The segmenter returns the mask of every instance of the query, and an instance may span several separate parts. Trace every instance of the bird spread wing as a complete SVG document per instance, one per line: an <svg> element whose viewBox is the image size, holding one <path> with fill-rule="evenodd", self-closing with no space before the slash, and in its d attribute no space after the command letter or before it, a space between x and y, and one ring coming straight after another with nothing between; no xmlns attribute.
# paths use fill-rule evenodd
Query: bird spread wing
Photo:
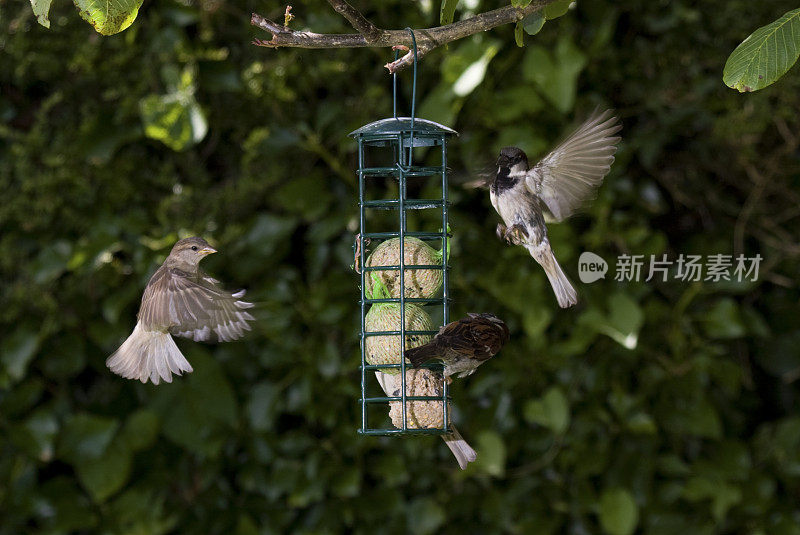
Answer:
<svg viewBox="0 0 800 535"><path fill-rule="evenodd" d="M196 277L174 268L161 268L155 274L145 290L139 314L139 320L146 326L153 328L164 329L175 335L201 341L211 340L216 337L220 341L228 341L240 338L246 330L251 329L247 322L255 319L245 309L251 308L254 304L239 300L245 292L231 293L219 288L218 281L201 273Z"/></svg>
<svg viewBox="0 0 800 535"><path fill-rule="evenodd" d="M462 187L469 189L489 189L496 175L496 170L490 169L474 173L472 179L462 183Z"/></svg>
<svg viewBox="0 0 800 535"><path fill-rule="evenodd" d="M453 178L452 183L468 189L489 189L497 173L497 166L492 162L481 162L480 164L470 168L466 171L452 173Z"/></svg>
<svg viewBox="0 0 800 535"><path fill-rule="evenodd" d="M526 183L529 190L541 199L557 221L561 221L575 212L587 201L594 197L596 189L610 169L620 137L615 135L622 127L609 109L601 113L597 111L563 142L531 168L526 177Z"/></svg>

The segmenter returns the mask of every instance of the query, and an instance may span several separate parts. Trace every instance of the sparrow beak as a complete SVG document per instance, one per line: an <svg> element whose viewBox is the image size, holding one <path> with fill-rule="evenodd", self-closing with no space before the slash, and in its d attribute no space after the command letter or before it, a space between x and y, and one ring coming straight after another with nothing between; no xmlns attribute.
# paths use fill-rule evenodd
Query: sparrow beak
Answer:
<svg viewBox="0 0 800 535"><path fill-rule="evenodd" d="M200 254L204 256L212 254L217 252L218 251L210 247L205 247L199 251L199 255Z"/></svg>

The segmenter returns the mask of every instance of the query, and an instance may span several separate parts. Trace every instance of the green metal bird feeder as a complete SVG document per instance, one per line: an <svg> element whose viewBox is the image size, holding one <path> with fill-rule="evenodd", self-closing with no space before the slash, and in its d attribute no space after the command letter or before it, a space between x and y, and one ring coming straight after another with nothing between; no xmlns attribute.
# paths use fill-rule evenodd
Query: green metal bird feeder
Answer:
<svg viewBox="0 0 800 535"><path fill-rule="evenodd" d="M422 338L429 339L437 332L430 323L429 329L414 329L414 325L408 325L407 313L432 308L445 325L449 320L448 256L448 193L447 138L458 133L443 125L416 117L417 46L411 29L414 58L410 117L397 117L397 74L393 74L393 117L368 124L350 133L358 142L359 233L356 239L356 262L360 265L361 353L361 425L358 432L365 435L446 434L449 430L449 398L447 381L442 380L440 363L422 365L424 369L432 371L437 384L423 396L408 391L407 369L413 374L418 373L402 357L410 341ZM406 284L418 270L441 270L434 273L441 278L441 294L412 297L407 295ZM441 263L406 263L407 241L441 243ZM373 240L391 241L399 247L398 261L387 265L367 265L366 246ZM369 309L385 304L399 308L398 329L369 330L367 319ZM374 274L399 272L399 295L377 297L366 292ZM399 354L394 353L396 362L372 364L368 361L367 351L371 337L383 337L375 340L393 340L394 348L399 345ZM437 198L408 198L408 180L441 181L441 195ZM420 424L414 416L414 406L420 402L434 402L437 408L441 403L441 414L437 414L436 424ZM408 218L410 211L433 210L435 227L408 231ZM366 190L378 181L397 187L397 198L368 198ZM397 211L396 221L384 212L384 219L397 229L373 228L371 216L375 211ZM389 426L384 415L380 424L374 423L375 408L389 407L394 425ZM370 391L375 389L374 375L386 395L371 395ZM392 380L397 388L390 392L380 377ZM426 157L423 165L419 152L424 151ZM371 161L376 154L380 164Z"/></svg>

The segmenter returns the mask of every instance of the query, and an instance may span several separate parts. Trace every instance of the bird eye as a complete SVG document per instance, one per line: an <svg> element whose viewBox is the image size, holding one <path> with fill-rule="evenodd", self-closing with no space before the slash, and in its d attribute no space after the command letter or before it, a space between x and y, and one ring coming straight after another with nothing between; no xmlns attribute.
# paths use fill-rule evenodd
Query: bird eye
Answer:
<svg viewBox="0 0 800 535"><path fill-rule="evenodd" d="M190 248L194 251L197 251L198 249L198 247L197 246L193 246Z"/></svg>

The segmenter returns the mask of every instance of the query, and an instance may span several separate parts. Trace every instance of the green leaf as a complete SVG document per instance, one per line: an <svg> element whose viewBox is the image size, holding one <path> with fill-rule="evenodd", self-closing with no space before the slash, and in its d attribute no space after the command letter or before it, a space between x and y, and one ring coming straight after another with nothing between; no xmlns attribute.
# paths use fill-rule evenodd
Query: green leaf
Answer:
<svg viewBox="0 0 800 535"><path fill-rule="evenodd" d="M389 487L393 487L403 485L407 483L411 477L406 468L405 463L401 456L392 454L388 452L383 455L371 466L372 470L371 472Z"/></svg>
<svg viewBox="0 0 800 535"><path fill-rule="evenodd" d="M631 494L625 489L618 488L616 489L608 489L603 492L600 499L600 522L604 531L610 535L629 535L633 533L638 523L638 508Z"/></svg>
<svg viewBox="0 0 800 535"><path fill-rule="evenodd" d="M788 12L774 22L758 29L749 36L731 53L723 69L723 80L726 85L741 92L757 91L772 84L784 75L794 64L800 55L800 8Z"/></svg>
<svg viewBox="0 0 800 535"><path fill-rule="evenodd" d="M280 388L267 380L257 384L251 389L250 398L246 406L246 413L249 421L252 428L258 431L267 431L272 427L277 411L276 405L280 392ZM374 279L374 281L382 285L383 283L379 281Z"/></svg>
<svg viewBox="0 0 800 535"><path fill-rule="evenodd" d="M162 69L162 76L169 93L162 95L148 95L140 100L140 114L144 127L146 136L160 141L175 151L181 151L201 141L206 135L208 127L205 117L194 96L196 88L196 68L190 64L181 71L173 65L169 65Z"/></svg>
<svg viewBox="0 0 800 535"><path fill-rule="evenodd" d="M489 64L500 49L496 42L489 42L485 47L482 55L476 60L467 66L467 67L455 81L452 88L454 94L458 97L463 97L468 95L483 81Z"/></svg>
<svg viewBox="0 0 800 535"><path fill-rule="evenodd" d="M716 478L697 477L690 478L686 485L683 494L687 500L694 502L709 499L713 500L711 510L714 517L718 522L721 522L730 508L740 502L742 498L742 493L738 486L727 483Z"/></svg>
<svg viewBox="0 0 800 535"><path fill-rule="evenodd" d="M544 16L541 11L537 11L528 15L522 19L521 23L524 29L524 31L530 35L536 35L542 28L546 20Z"/></svg>
<svg viewBox="0 0 800 535"><path fill-rule="evenodd" d="M644 315L639 305L624 293L617 293L610 296L608 300L609 313L605 314L596 308L590 308L578 320L589 325L598 332L608 336L627 349L635 349L638 343L638 334L644 321Z"/></svg>
<svg viewBox="0 0 800 535"><path fill-rule="evenodd" d="M502 44L499 40L493 39L488 39L482 35L478 35L464 41L452 50L443 60L441 69L442 73L442 86L450 88L457 83L459 79L463 78L465 73L472 68L477 63L493 58L500 49Z"/></svg>
<svg viewBox="0 0 800 535"><path fill-rule="evenodd" d="M525 332L530 338L535 339L542 336L548 326L551 322L553 315L551 311L544 307L532 307L523 314L523 324Z"/></svg>
<svg viewBox="0 0 800 535"><path fill-rule="evenodd" d="M652 435L657 432L657 428L651 416L642 412L636 412L627 419L626 424L627 429L634 433Z"/></svg>
<svg viewBox="0 0 800 535"><path fill-rule="evenodd" d="M524 409L524 417L528 422L538 424L548 428L557 434L562 434L567 430L570 420L570 413L568 400L559 387L554 386L547 390L543 397L537 400L531 400L526 403Z"/></svg>
<svg viewBox="0 0 800 535"><path fill-rule="evenodd" d="M38 409L23 423L12 426L8 435L12 442L29 455L43 462L50 462L53 457L53 441L58 431L58 423L54 415L49 410Z"/></svg>
<svg viewBox="0 0 800 535"><path fill-rule="evenodd" d="M236 535L259 535L259 530L257 525L246 513L240 513L238 518L237 523L236 529L234 533Z"/></svg>
<svg viewBox="0 0 800 535"><path fill-rule="evenodd" d="M758 347L756 354L757 362L769 373L777 377L781 377L787 384L790 383L800 370L800 330L794 330L794 331L777 336L772 340Z"/></svg>
<svg viewBox="0 0 800 535"><path fill-rule="evenodd" d="M731 339L745 336L746 332L746 328L743 322L738 304L732 298L725 298L716 302L712 308L707 312L703 318L706 334L711 338Z"/></svg>
<svg viewBox="0 0 800 535"><path fill-rule="evenodd" d="M553 53L543 47L537 45L529 47L523 62L523 74L524 78L535 83L543 95L560 111L565 113L571 110L575 101L578 76L585 66L587 59L584 53L573 44L569 37L561 35Z"/></svg>
<svg viewBox="0 0 800 535"><path fill-rule="evenodd" d="M442 0L441 4L440 19L440 25L446 25L452 23L454 17L454 13L459 2L459 0Z"/></svg>
<svg viewBox="0 0 800 535"><path fill-rule="evenodd" d="M611 296L608 301L610 313L609 318L609 327L619 335L616 337L614 333L608 334L628 349L634 349L638 341L638 333L644 322L644 315L641 309L637 303L625 294L618 293Z"/></svg>
<svg viewBox="0 0 800 535"><path fill-rule="evenodd" d="M518 8L522 8L526 7L530 4L532 0L511 0L511 5L514 7Z"/></svg>
<svg viewBox="0 0 800 535"><path fill-rule="evenodd" d="M172 384L159 387L154 395L153 408L160 415L162 422L162 432L168 439L192 452L209 457L218 455L225 440L229 438L231 429L236 422L238 410L233 389L223 373L220 364L199 347L186 355L189 361L193 364L195 371Z"/></svg>
<svg viewBox="0 0 800 535"><path fill-rule="evenodd" d="M133 23L144 0L117 0L112 2L107 0L73 0L82 18L94 26L95 30L102 35L112 35L123 31Z"/></svg>
<svg viewBox="0 0 800 535"><path fill-rule="evenodd" d="M72 464L76 464L84 459L95 459L104 454L115 434L118 424L114 419L84 413L73 416L65 425L60 438L59 449L59 455Z"/></svg>
<svg viewBox="0 0 800 535"><path fill-rule="evenodd" d="M95 501L101 503L125 485L130 475L132 462L130 449L121 444L117 447L118 441L102 456L96 459L83 458L76 464L76 471L79 479Z"/></svg>
<svg viewBox="0 0 800 535"><path fill-rule="evenodd" d="M5 390L0 398L0 413L4 418L13 420L16 417L21 417L33 409L41 399L45 389L44 382L41 378L34 377L18 385L13 389Z"/></svg>
<svg viewBox="0 0 800 535"><path fill-rule="evenodd" d="M88 162L94 165L103 165L109 162L123 144L140 138L142 133L140 128L133 128L129 125L112 124L106 121L100 120L82 129L79 133L78 145L83 156Z"/></svg>
<svg viewBox="0 0 800 535"><path fill-rule="evenodd" d="M524 47L524 32L523 21L516 22L514 34L516 43L518 47Z"/></svg>
<svg viewBox="0 0 800 535"><path fill-rule="evenodd" d="M55 280L63 274L72 255L72 247L70 243L64 240L60 240L43 249L30 266L35 283L42 284L51 282Z"/></svg>
<svg viewBox="0 0 800 535"><path fill-rule="evenodd" d="M137 451L149 448L156 440L160 426L159 416L154 412L144 409L140 409L130 415L124 425L118 436L118 441L128 448L132 451Z"/></svg>
<svg viewBox="0 0 800 535"><path fill-rule="evenodd" d="M546 20L551 20L559 17L565 14L568 10L572 0L558 0L555 2L551 3L544 7L543 12Z"/></svg>
<svg viewBox="0 0 800 535"><path fill-rule="evenodd" d="M38 23L46 28L50 28L50 22L48 16L52 0L30 0L31 5L33 13L37 18Z"/></svg>
<svg viewBox="0 0 800 535"><path fill-rule="evenodd" d="M482 35L477 35L466 40L447 54L442 63L442 80L438 86L427 95L425 99L418 108L419 115L443 124L452 124L455 120L464 103L463 97L470 93L484 80L487 66L503 45L499 40L489 39Z"/></svg>
<svg viewBox="0 0 800 535"><path fill-rule="evenodd" d="M139 486L124 492L106 507L103 511L107 518L113 518L115 522L121 528L114 533L126 533L132 535L163 535L172 531L180 518L171 511L165 512L163 492L156 488L148 488Z"/></svg>
<svg viewBox="0 0 800 535"><path fill-rule="evenodd" d="M362 475L359 469L352 467L338 471L331 484L331 491L335 496L349 498L358 496L361 489L361 485Z"/></svg>
<svg viewBox="0 0 800 535"><path fill-rule="evenodd" d="M249 256L261 265L269 259L277 257L281 258L281 244L286 242L295 230L297 226L297 221L289 217L280 216L273 214L264 213L256 217L250 229L244 236L241 244L253 253Z"/></svg>
<svg viewBox="0 0 800 535"><path fill-rule="evenodd" d="M202 112L194 100L185 100L177 98L176 95L150 95L140 100L140 114L145 130L145 136L160 141L175 151L181 151L202 140L207 131L207 124Z"/></svg>
<svg viewBox="0 0 800 535"><path fill-rule="evenodd" d="M26 373L28 365L38 349L40 344L39 336L37 332L27 327L19 327L4 339L0 345L0 363L2 363L4 370L13 381L18 381L24 377Z"/></svg>
<svg viewBox="0 0 800 535"><path fill-rule="evenodd" d="M70 332L50 338L47 345L40 353L41 357L37 365L45 374L48 378L59 379L66 379L79 373L85 368L87 355L85 338L75 333Z"/></svg>
<svg viewBox="0 0 800 535"><path fill-rule="evenodd" d="M427 534L436 532L444 523L447 517L445 511L433 498L417 498L409 504L408 510L408 516L409 532L414 533Z"/></svg>
<svg viewBox="0 0 800 535"><path fill-rule="evenodd" d="M46 518L43 514L40 518L46 522L46 531L50 533L87 533L97 531L98 513L76 483L72 476L60 475L52 478L44 478L37 486L40 493L36 498L37 502L48 510Z"/></svg>
<svg viewBox="0 0 800 535"><path fill-rule="evenodd" d="M716 439L721 437L723 429L719 414L715 408L707 399L701 398L672 411L663 419L673 433L685 434Z"/></svg>
<svg viewBox="0 0 800 535"><path fill-rule="evenodd" d="M502 438L495 431L484 431L477 436L477 458L475 463L473 463L476 469L484 472L496 477L501 477L505 474L506 456L506 448Z"/></svg>

